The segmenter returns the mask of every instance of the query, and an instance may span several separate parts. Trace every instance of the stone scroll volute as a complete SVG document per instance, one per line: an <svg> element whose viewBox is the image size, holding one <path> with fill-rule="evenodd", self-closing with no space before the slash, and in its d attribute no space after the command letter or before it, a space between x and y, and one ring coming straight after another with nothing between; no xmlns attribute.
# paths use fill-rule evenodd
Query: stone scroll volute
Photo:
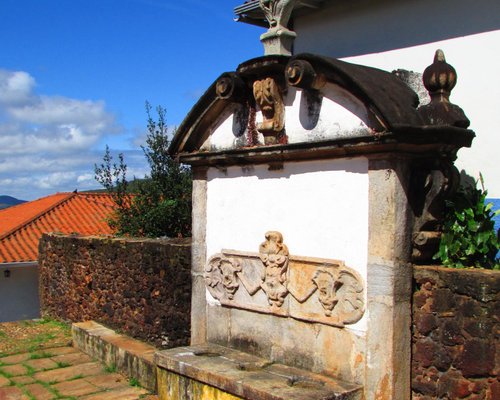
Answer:
<svg viewBox="0 0 500 400"><path fill-rule="evenodd" d="M210 258L205 268L205 281L208 292L225 307L239 308L257 312L339 327L354 323L360 320L364 313L364 284L359 274L339 260L323 259L309 257L291 256L280 232L270 231L265 234L265 240L259 247L259 253L252 253L233 250L224 250Z"/></svg>

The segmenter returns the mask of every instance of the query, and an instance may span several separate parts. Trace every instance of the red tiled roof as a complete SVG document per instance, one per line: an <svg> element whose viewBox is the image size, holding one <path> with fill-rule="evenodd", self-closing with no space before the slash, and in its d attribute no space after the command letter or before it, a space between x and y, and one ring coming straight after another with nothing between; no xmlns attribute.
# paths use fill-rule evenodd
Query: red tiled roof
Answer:
<svg viewBox="0 0 500 400"><path fill-rule="evenodd" d="M38 242L43 233L52 232L58 232L67 234L76 233L84 235L105 234L113 234L105 220L113 210L114 204L110 195L102 193L58 193L37 200L17 205L0 211L0 263L7 263L37 261L38 255Z"/></svg>

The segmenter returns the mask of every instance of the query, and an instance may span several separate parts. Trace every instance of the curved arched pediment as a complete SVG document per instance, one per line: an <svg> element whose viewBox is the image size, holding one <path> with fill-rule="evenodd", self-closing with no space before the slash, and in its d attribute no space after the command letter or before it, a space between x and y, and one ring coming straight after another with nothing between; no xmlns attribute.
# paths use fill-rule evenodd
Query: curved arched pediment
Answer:
<svg viewBox="0 0 500 400"><path fill-rule="evenodd" d="M237 152L260 152L280 149L287 150L335 143L342 146L380 141L383 137L392 138L402 133L408 137L408 133L424 128L428 125L417 110L418 95L396 75L377 69L310 54L302 54L293 57L279 56L267 56L251 60L240 65L236 72L222 74L200 99L180 126L172 142L171 153L182 156L205 155Z"/></svg>

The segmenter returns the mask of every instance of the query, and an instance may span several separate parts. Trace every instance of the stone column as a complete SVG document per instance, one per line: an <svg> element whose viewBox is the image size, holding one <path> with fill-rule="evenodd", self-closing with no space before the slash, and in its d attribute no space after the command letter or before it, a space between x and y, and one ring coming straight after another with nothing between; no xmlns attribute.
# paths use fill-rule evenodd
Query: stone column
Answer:
<svg viewBox="0 0 500 400"><path fill-rule="evenodd" d="M410 175L409 160L399 159L392 155L389 159L371 160L369 166L369 226L367 300L369 318L367 336L367 353L365 396L366 400L397 399L401 400L410 399L411 317L411 293L412 271L410 260L412 222L411 213L407 196Z"/></svg>
<svg viewBox="0 0 500 400"><path fill-rule="evenodd" d="M206 300L205 294L206 290L203 274L206 261L206 229L207 207L207 169L204 167L193 168L192 216L192 266L191 270L192 276L192 293L191 316L191 345L205 343L207 335Z"/></svg>

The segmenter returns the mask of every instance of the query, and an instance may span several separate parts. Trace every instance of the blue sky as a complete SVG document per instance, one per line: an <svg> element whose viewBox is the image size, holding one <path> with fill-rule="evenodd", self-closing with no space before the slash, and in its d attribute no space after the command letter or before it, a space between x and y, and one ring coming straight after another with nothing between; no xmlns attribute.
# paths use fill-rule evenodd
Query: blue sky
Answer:
<svg viewBox="0 0 500 400"><path fill-rule="evenodd" d="M139 147L145 135L145 101L166 107L168 125L177 126L204 91L222 72L234 70L240 62L264 54L259 39L262 28L234 22L233 8L245 1L237 0L203 1L197 0L0 0L0 7L0 194L30 200L59 191L85 190L99 186L93 179L93 165L101 159L105 145L109 144L114 153L124 152L131 175L142 176L146 167Z"/></svg>

